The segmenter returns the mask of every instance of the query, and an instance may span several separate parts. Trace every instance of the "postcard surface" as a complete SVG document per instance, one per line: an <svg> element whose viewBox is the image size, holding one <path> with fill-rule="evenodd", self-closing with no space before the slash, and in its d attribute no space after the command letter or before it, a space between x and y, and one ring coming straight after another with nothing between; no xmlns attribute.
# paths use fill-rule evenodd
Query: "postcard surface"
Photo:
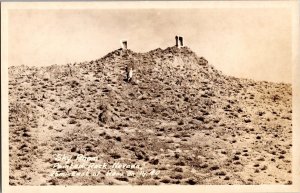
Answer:
<svg viewBox="0 0 300 193"><path fill-rule="evenodd" d="M1 3L1 42L2 136L2 171L3 189L9 192L97 192L101 191L112 192L217 192L299 192L299 133L299 90L300 86L299 47L299 6L297 1L281 1L186 2L55 2Z"/></svg>

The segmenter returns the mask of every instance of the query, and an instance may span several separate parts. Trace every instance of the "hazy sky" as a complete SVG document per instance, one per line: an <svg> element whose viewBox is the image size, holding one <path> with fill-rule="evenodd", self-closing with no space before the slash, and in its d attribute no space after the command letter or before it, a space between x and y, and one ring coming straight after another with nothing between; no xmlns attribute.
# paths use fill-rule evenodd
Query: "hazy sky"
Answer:
<svg viewBox="0 0 300 193"><path fill-rule="evenodd" d="M120 39L128 39L128 48L138 52L146 52L159 47L166 48L175 44L175 35L183 35L185 44L199 55L204 57L213 65L226 74L241 77L247 77L260 80L291 82L292 78L291 27L291 14L289 9L279 8L238 8L206 9L148 9L140 10L136 9L86 10L9 10L9 27L8 31L9 37L9 65L41 65L62 64L94 60L100 58L111 51L120 48Z"/></svg>

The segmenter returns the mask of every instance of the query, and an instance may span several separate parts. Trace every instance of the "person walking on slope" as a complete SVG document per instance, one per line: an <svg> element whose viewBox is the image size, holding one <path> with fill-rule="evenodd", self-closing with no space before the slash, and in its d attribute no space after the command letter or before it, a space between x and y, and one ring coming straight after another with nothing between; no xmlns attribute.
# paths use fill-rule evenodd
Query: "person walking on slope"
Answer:
<svg viewBox="0 0 300 193"><path fill-rule="evenodd" d="M128 63L126 67L127 78L128 79L126 79L128 83L132 81L133 73L133 65L130 61L129 65Z"/></svg>

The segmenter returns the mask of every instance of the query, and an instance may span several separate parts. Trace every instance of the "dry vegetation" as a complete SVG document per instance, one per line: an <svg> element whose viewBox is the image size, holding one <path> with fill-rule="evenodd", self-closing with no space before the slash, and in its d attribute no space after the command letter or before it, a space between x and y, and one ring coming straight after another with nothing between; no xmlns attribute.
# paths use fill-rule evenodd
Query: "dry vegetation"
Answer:
<svg viewBox="0 0 300 193"><path fill-rule="evenodd" d="M217 70L204 59L197 56L188 48L170 47L164 50L158 49L145 53L135 53L127 49L127 56L120 50L113 51L99 60L83 63L42 67L32 67L22 66L9 68L9 113L10 185L87 185L110 184L247 184L291 184L292 110L292 92L291 85L282 83L260 82L226 76ZM118 162L142 164L144 168L157 169L161 173L155 177L107 177L104 172L98 177L54 177L48 176L53 170L53 163L57 162L52 156L58 153L74 155L80 153L90 157L98 156L108 163ZM136 64L133 81L129 84L124 80L126 76L125 67L129 60Z"/></svg>

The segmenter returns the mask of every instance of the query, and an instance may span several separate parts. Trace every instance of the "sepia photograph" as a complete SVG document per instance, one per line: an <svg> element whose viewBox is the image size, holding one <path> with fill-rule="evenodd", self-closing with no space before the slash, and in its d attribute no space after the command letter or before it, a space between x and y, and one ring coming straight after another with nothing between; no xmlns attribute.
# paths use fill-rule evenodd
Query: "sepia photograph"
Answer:
<svg viewBox="0 0 300 193"><path fill-rule="evenodd" d="M158 191L167 190L195 192L202 190L207 192L210 186L215 190L224 191L268 191L299 192L299 141L299 99L299 67L299 1L268 1L160 2L128 2L53 2L1 3L1 44L2 126L2 184L11 192L17 191L37 192L66 191L68 187L92 187L95 192L105 187L108 192L117 187L119 191L131 190L135 187Z"/></svg>

